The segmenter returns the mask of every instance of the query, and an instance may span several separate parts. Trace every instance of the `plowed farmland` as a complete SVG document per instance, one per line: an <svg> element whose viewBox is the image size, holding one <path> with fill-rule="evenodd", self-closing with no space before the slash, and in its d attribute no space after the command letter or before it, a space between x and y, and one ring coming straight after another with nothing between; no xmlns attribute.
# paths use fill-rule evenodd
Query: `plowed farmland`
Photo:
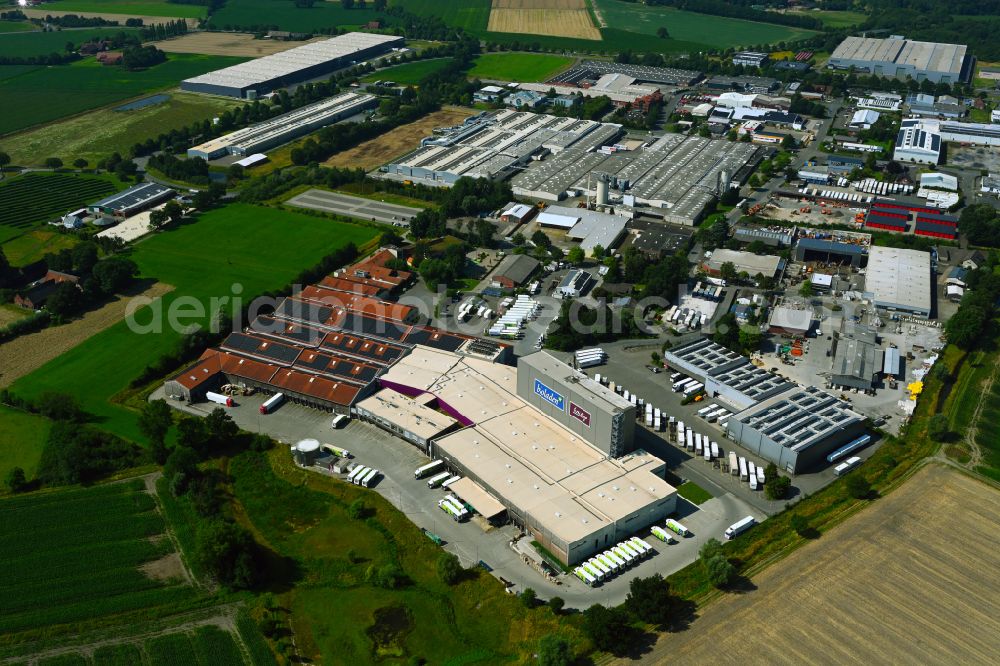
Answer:
<svg viewBox="0 0 1000 666"><path fill-rule="evenodd" d="M648 663L781 664L994 664L1000 651L1000 541L1000 491L952 469L932 464L919 472L902 487L754 578L755 591L728 597L709 606L686 632L664 635L648 656Z"/></svg>
<svg viewBox="0 0 1000 666"><path fill-rule="evenodd" d="M601 40L601 34L593 23L585 0L493 0L489 17L488 30L494 32L528 34L566 37L595 40Z"/></svg>

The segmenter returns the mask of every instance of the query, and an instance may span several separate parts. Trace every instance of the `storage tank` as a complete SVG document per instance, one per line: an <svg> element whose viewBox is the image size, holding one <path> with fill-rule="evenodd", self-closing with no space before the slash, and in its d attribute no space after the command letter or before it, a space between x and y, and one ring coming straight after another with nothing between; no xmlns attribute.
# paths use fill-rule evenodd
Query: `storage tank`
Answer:
<svg viewBox="0 0 1000 666"><path fill-rule="evenodd" d="M609 203L609 184L606 177L598 177L597 184L596 205L605 205Z"/></svg>
<svg viewBox="0 0 1000 666"><path fill-rule="evenodd" d="M731 176L730 172L726 169L724 169L719 172L717 187L717 194L720 196L724 194L730 188Z"/></svg>
<svg viewBox="0 0 1000 666"><path fill-rule="evenodd" d="M293 454L296 464L305 467L313 465L319 453L320 445L319 441L315 439L303 439L296 444L293 450Z"/></svg>

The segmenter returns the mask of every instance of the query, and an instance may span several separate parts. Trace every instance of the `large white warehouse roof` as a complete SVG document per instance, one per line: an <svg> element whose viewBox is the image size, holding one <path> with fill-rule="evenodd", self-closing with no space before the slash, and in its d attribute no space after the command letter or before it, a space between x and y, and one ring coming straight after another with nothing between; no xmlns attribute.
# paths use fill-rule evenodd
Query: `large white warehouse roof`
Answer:
<svg viewBox="0 0 1000 666"><path fill-rule="evenodd" d="M290 75L304 69L347 56L366 49L401 41L399 36L352 32L320 42L315 42L285 51L256 59L187 79L184 83L192 83L240 88Z"/></svg>

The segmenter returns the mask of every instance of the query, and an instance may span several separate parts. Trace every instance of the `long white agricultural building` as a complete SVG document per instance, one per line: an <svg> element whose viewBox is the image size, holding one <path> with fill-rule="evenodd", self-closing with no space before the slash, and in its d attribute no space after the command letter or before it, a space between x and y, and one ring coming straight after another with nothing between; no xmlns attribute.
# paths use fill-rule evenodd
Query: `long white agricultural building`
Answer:
<svg viewBox="0 0 1000 666"><path fill-rule="evenodd" d="M323 101L311 104L263 122L241 129L190 148L187 152L188 157L200 157L207 160L229 155L244 156L267 150L376 106L378 102L375 96L348 92L339 94Z"/></svg>
<svg viewBox="0 0 1000 666"><path fill-rule="evenodd" d="M405 39L397 36L352 32L319 42L315 42L187 79L181 82L181 90L249 99L254 99L273 90L328 74L339 69L361 62L403 45Z"/></svg>

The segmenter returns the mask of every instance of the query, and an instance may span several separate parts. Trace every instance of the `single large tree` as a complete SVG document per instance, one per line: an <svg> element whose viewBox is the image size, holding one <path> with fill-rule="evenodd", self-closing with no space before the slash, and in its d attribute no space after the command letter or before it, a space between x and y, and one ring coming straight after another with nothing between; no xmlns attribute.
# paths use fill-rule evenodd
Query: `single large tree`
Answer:
<svg viewBox="0 0 1000 666"><path fill-rule="evenodd" d="M670 622L671 610L671 598L669 585L659 572L647 578L636 578L631 581L628 595L626 601L626 607L639 619L645 622L660 625L666 625Z"/></svg>
<svg viewBox="0 0 1000 666"><path fill-rule="evenodd" d="M171 409L163 399L147 402L138 418L138 426L140 430L151 441L151 452L156 462L161 465L165 463L169 454L165 444L166 435L173 422Z"/></svg>

